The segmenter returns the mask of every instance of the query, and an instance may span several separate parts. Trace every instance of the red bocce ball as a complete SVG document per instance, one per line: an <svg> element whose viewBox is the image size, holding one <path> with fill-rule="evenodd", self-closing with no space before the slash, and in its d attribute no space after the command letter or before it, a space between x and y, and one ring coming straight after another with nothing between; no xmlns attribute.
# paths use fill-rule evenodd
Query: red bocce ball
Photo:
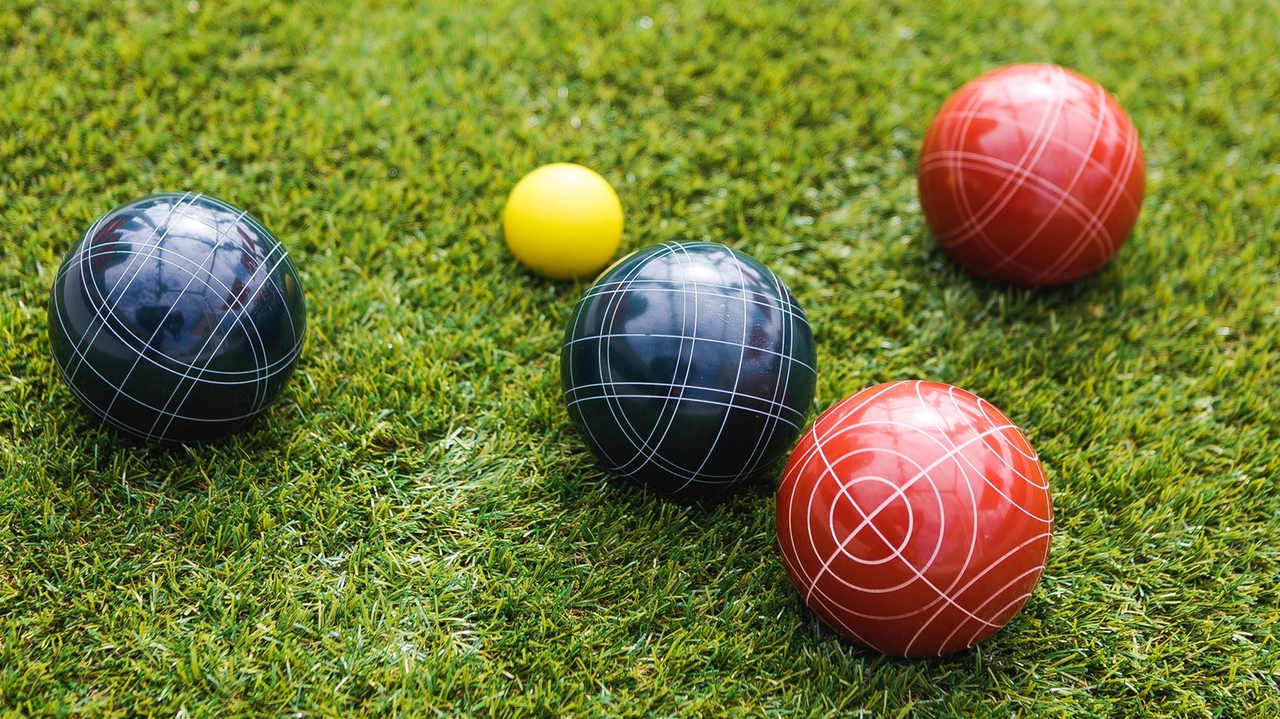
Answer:
<svg viewBox="0 0 1280 719"><path fill-rule="evenodd" d="M840 634L886 654L912 657L940 655L968 648L997 632L1022 608L1042 574L1049 550L1052 525L1051 499L1041 463L1021 431L995 407L967 391L936 382L909 381L874 386L842 401L819 417L801 439L787 465L778 496L776 519L781 550L790 579L809 607Z"/></svg>
<svg viewBox="0 0 1280 719"><path fill-rule="evenodd" d="M1032 287L1062 285L1083 277L1106 265L1130 235L1138 216L1145 189L1144 160L1136 130L1123 109L1099 84L1073 72L1051 64L1014 65L982 76L964 85L944 104L927 131L919 159L917 175L921 206L929 226L941 246L956 260L976 274L1000 282Z"/></svg>

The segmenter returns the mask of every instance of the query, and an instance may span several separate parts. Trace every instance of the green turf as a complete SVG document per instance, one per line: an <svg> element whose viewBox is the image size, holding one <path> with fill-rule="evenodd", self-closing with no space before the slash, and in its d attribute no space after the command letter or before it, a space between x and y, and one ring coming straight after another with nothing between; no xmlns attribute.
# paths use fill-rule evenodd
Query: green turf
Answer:
<svg viewBox="0 0 1280 719"><path fill-rule="evenodd" d="M1276 385L1280 308L1280 6L1271 1L875 2L701 0L623 7L611 0L320 3L7 0L0 11L0 708L3 716L497 716L1274 717L1280 714L1280 392ZM822 365L816 411L869 384L899 378L938 378L984 395L1025 427L1048 466L1059 521L1047 574L1021 616L978 649L935 661L890 660L856 648L822 626L789 585L775 544L771 480L712 506L665 502L603 477L570 427L558 390L558 340L582 284L548 284L518 267L500 242L504 194L526 170L556 159L588 163L615 184L627 213L626 249L670 239L713 238L747 251L781 272L810 314ZM249 433L184 451L141 447L92 422L57 376L46 339L46 295L60 257L94 218L116 204L156 190L201 190L252 210L291 248L311 301L308 346L287 394ZM1142 135L1149 168L1148 199L1133 239L1103 272L1065 290L1033 293L978 282L945 259L925 230L914 189L914 161L929 119L950 92L977 73L1014 61L1055 61L1100 80L1129 111Z"/></svg>

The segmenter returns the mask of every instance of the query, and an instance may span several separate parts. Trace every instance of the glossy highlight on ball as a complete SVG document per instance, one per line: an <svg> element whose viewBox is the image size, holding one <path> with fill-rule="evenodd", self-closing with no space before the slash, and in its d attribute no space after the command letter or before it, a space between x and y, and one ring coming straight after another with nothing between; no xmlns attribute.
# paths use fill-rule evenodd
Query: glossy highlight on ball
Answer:
<svg viewBox="0 0 1280 719"><path fill-rule="evenodd" d="M815 345L806 316L779 276L745 253L711 242L672 242L637 251L606 270L577 304L567 328L561 355L562 390L572 420L591 451L608 470L664 495L720 492L775 466L800 434L813 399L817 375Z"/></svg>
<svg viewBox="0 0 1280 719"><path fill-rule="evenodd" d="M820 416L803 435L787 465L778 494L776 513L779 544L789 577L806 604L831 628L860 644L891 655L915 657L943 655L970 647L998 632L1024 605L1044 570L1050 545L1053 515L1048 484L1040 460L1020 430L1000 410L969 392L937 382L906 381L874 386L845 399Z"/></svg>
<svg viewBox="0 0 1280 719"><path fill-rule="evenodd" d="M148 196L114 209L97 220L67 254L55 278L48 307L50 348L62 376L82 403L111 426L148 441L173 444L212 439L243 429L281 395L300 355L306 330L306 309L301 282L282 244L260 223L243 210L216 199L193 193L168 193Z"/></svg>
<svg viewBox="0 0 1280 719"><path fill-rule="evenodd" d="M919 157L917 176L921 207L931 231L947 254L976 274L998 282L1031 287L1046 287L1070 283L1096 271L1108 263L1133 232L1145 191L1144 159L1136 129L1118 102L1098 84L1070 70L1051 65L1025 64L1003 68L966 83L943 105L928 129Z"/></svg>

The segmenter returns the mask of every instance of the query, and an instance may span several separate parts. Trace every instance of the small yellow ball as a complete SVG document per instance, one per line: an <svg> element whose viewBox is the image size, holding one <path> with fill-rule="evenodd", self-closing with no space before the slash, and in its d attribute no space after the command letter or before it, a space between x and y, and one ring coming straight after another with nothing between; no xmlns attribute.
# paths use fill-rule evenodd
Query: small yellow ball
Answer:
<svg viewBox="0 0 1280 719"><path fill-rule="evenodd" d="M548 278L562 280L594 275L612 259L618 249L623 227L623 211L617 195L605 178L587 168L573 163L554 163L539 168L524 176L514 187L507 201L503 219L506 242L517 259L536 272Z"/></svg>

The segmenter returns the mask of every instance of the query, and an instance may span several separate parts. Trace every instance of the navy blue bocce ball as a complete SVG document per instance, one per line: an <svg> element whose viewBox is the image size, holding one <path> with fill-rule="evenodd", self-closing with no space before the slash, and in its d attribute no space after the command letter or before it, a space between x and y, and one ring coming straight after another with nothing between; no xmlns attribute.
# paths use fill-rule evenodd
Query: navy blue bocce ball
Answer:
<svg viewBox="0 0 1280 719"><path fill-rule="evenodd" d="M570 417L594 455L608 470L665 495L702 494L723 490L767 470L791 448L803 427L814 396L817 375L815 347L807 317L779 276L753 258L723 245L706 241L660 244L632 254L605 271L574 308L561 352L562 386Z"/></svg>
<svg viewBox="0 0 1280 719"><path fill-rule="evenodd" d="M208 196L167 192L122 205L97 220L67 254L55 278L48 309L50 342L57 366L77 398L109 424L148 441L175 444L216 438L242 429L280 396L303 347L306 321L305 298L295 269L278 239L246 212Z"/></svg>

